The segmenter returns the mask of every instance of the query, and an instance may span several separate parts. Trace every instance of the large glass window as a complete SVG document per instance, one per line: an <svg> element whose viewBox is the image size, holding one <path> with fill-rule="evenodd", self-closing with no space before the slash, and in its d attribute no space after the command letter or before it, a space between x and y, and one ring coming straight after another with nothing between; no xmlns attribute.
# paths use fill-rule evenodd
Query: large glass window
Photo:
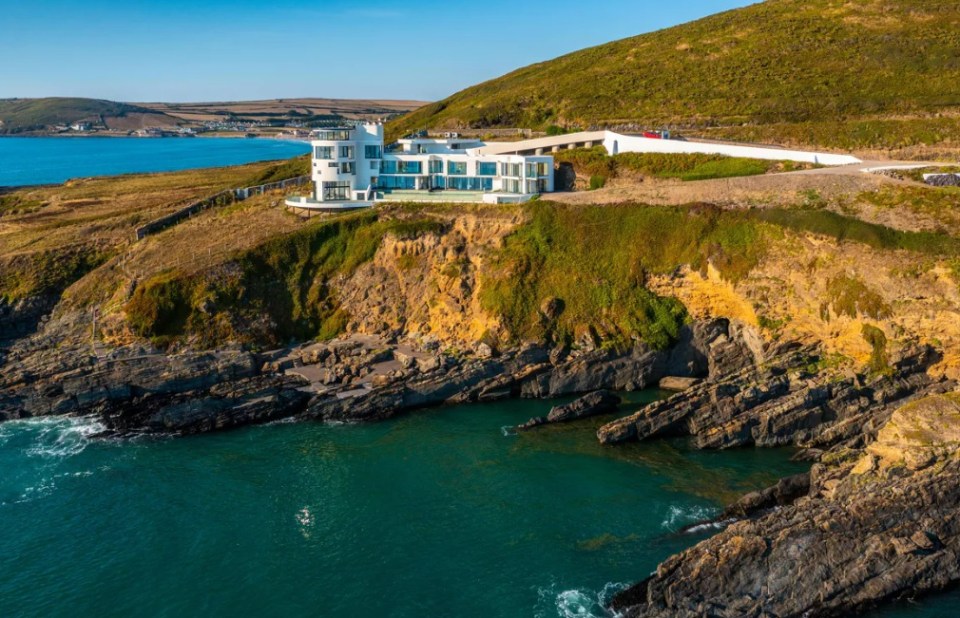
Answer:
<svg viewBox="0 0 960 618"><path fill-rule="evenodd" d="M549 176L549 164L542 162L537 163L537 175L541 178Z"/></svg>
<svg viewBox="0 0 960 618"><path fill-rule="evenodd" d="M344 158L353 159L354 157L355 151L353 146L340 146L340 158Z"/></svg>
<svg viewBox="0 0 960 618"><path fill-rule="evenodd" d="M470 191L492 190L492 185L493 179L488 177L487 178L473 177L447 177L446 189Z"/></svg>
<svg viewBox="0 0 960 618"><path fill-rule="evenodd" d="M370 162L370 169L374 171L379 171L380 169L380 164L381 162L377 160L373 160L371 161Z"/></svg>
<svg viewBox="0 0 960 618"><path fill-rule="evenodd" d="M353 162L345 162L340 164L340 174L356 174L356 164Z"/></svg>
<svg viewBox="0 0 960 618"><path fill-rule="evenodd" d="M364 148L365 159L378 159L382 158L382 147L379 145L366 145Z"/></svg>
<svg viewBox="0 0 960 618"><path fill-rule="evenodd" d="M430 160L428 164L429 172L431 174L443 174L443 160Z"/></svg>
<svg viewBox="0 0 960 618"><path fill-rule="evenodd" d="M412 176L380 176L378 180L378 189L393 189L412 190L416 189L417 178Z"/></svg>
<svg viewBox="0 0 960 618"><path fill-rule="evenodd" d="M510 193L520 193L520 181L515 179L507 179L503 181L503 188L505 192Z"/></svg>
<svg viewBox="0 0 960 618"><path fill-rule="evenodd" d="M382 160L381 163L381 170L382 174L397 174L397 160Z"/></svg>
<svg viewBox="0 0 960 618"><path fill-rule="evenodd" d="M537 175L537 163L526 163L526 174L525 174L527 178L535 178Z"/></svg>
<svg viewBox="0 0 960 618"><path fill-rule="evenodd" d="M477 175L482 176L496 176L497 172L497 164L494 162L478 162L478 168Z"/></svg>
<svg viewBox="0 0 960 618"><path fill-rule="evenodd" d="M336 129L332 130L319 131L317 134L317 139L324 141L342 141L349 140L351 131L348 129Z"/></svg>
<svg viewBox="0 0 960 618"><path fill-rule="evenodd" d="M466 162L462 162L448 161L448 169L447 171L448 175L466 175L467 171L466 166Z"/></svg>
<svg viewBox="0 0 960 618"><path fill-rule="evenodd" d="M422 163L419 161L398 161L398 174L420 174L422 170Z"/></svg>
<svg viewBox="0 0 960 618"><path fill-rule="evenodd" d="M516 163L502 163L501 176L516 177L521 177L521 165Z"/></svg>
<svg viewBox="0 0 960 618"><path fill-rule="evenodd" d="M314 158L320 160L326 160L333 159L333 147L327 146L316 146L314 152Z"/></svg>
<svg viewBox="0 0 960 618"><path fill-rule="evenodd" d="M323 201L338 200L351 200L351 182L323 182Z"/></svg>

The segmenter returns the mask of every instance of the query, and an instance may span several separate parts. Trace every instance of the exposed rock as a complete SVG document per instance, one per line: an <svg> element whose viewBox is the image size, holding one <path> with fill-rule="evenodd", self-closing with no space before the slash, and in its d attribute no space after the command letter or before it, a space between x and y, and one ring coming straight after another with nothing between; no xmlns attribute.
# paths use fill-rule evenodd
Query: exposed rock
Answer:
<svg viewBox="0 0 960 618"><path fill-rule="evenodd" d="M539 309L542 316L549 321L556 320L562 313L565 307L564 303L561 299L554 297L547 297L542 301Z"/></svg>
<svg viewBox="0 0 960 618"><path fill-rule="evenodd" d="M568 421L608 413L615 411L621 402L621 397L609 391L603 390L586 395L569 404L553 407L547 416L547 420L552 423Z"/></svg>
<svg viewBox="0 0 960 618"><path fill-rule="evenodd" d="M650 404L635 414L604 425L598 432L599 441L607 444L670 435L693 435L699 448L725 448L751 445L770 446L791 444L819 448L849 441L851 446L862 446L864 437L871 437L897 406L919 395L941 392L954 388L952 382L930 378L923 369L937 359L929 348L915 349L895 363L895 377L877 376L867 380L859 376L844 376L828 369L810 373L810 367L818 361L818 352L812 348L789 349L770 358L762 368L748 368L733 374L721 375L668 399Z"/></svg>
<svg viewBox="0 0 960 618"><path fill-rule="evenodd" d="M700 383L700 379L696 378L671 376L663 377L659 382L659 388L664 390L679 391L684 391L695 386Z"/></svg>
<svg viewBox="0 0 960 618"><path fill-rule="evenodd" d="M656 618L706 616L847 616L888 598L939 590L960 580L960 465L954 440L960 421L960 394L928 397L898 409L880 432L876 443L889 465L867 474L852 474L852 463L816 465L810 477L810 494L759 517L734 523L717 535L663 562L651 577L616 596L611 607L624 616ZM911 437L909 427L924 427L924 435ZM913 468L898 462L926 461L925 467ZM802 483L792 483L802 495ZM918 449L924 453L919 456L909 454ZM755 500L769 505L776 500Z"/></svg>
<svg viewBox="0 0 960 618"><path fill-rule="evenodd" d="M543 424L565 422L598 415L614 412L621 402L621 398L613 392L601 390L589 394L565 405L553 407L546 417L536 417L517 427L520 430L530 429Z"/></svg>

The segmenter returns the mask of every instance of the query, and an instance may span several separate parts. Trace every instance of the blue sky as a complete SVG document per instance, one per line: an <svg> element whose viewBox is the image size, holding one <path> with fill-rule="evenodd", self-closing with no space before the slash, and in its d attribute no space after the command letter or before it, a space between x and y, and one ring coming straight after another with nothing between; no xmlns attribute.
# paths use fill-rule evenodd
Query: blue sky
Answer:
<svg viewBox="0 0 960 618"><path fill-rule="evenodd" d="M672 2L644 0L427 0L387 1L193 0L0 0L0 97L78 96L130 101L206 101L288 97L381 98L434 100L519 67L589 46L665 27L752 3L744 0L687 0Z"/></svg>

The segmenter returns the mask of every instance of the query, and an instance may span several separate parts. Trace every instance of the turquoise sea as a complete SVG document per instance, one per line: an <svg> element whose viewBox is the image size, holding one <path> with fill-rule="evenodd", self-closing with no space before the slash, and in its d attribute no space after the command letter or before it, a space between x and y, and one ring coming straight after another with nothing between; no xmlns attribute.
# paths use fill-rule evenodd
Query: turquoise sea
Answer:
<svg viewBox="0 0 960 618"><path fill-rule="evenodd" d="M330 426L311 422L276 424L190 438L100 442L87 437L98 429L96 422L82 419L43 419L0 423L0 606L0 616L369 616L426 617L603 616L599 604L623 584L650 573L659 561L704 536L678 533L679 528L711 515L732 495L765 485L802 467L789 461L790 450L693 451L682 440L616 448L602 448L593 436L596 423L585 422L519 435L504 429L548 410L550 402L518 401L425 411L382 424Z"/></svg>
<svg viewBox="0 0 960 618"><path fill-rule="evenodd" d="M97 137L0 137L0 187L9 186L61 183L70 178L141 172L156 172L242 164L258 161L288 158L309 152L309 143L290 140L214 138L119 138Z"/></svg>

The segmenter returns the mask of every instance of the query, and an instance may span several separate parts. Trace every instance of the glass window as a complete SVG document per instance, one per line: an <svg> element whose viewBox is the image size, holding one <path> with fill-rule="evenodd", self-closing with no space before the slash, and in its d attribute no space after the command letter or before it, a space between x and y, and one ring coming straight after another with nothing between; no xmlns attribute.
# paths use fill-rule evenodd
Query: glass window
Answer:
<svg viewBox="0 0 960 618"><path fill-rule="evenodd" d="M333 159L333 147L327 146L317 146L314 151L314 158L320 160L326 160Z"/></svg>
<svg viewBox="0 0 960 618"><path fill-rule="evenodd" d="M382 158L382 147L379 145L366 145L364 148L365 159L378 159Z"/></svg>
<svg viewBox="0 0 960 618"><path fill-rule="evenodd" d="M526 163L526 177L531 178L536 177L537 173L537 163Z"/></svg>
<svg viewBox="0 0 960 618"><path fill-rule="evenodd" d="M537 175L542 178L549 176L549 167L547 163L541 162L537 164Z"/></svg>
<svg viewBox="0 0 960 618"><path fill-rule="evenodd" d="M484 178L478 177L447 177L446 188L452 190L475 191L492 190L493 179L488 177Z"/></svg>
<svg viewBox="0 0 960 618"><path fill-rule="evenodd" d="M514 163L503 163L501 172L501 176L518 177L521 175L521 165Z"/></svg>
<svg viewBox="0 0 960 618"><path fill-rule="evenodd" d="M460 162L448 161L448 169L447 171L448 175L466 175L467 172L466 167L466 162Z"/></svg>
<svg viewBox="0 0 960 618"><path fill-rule="evenodd" d="M430 160L428 164L430 174L443 174L443 160Z"/></svg>
<svg viewBox="0 0 960 618"><path fill-rule="evenodd" d="M351 182L323 182L323 200L350 200Z"/></svg>
<svg viewBox="0 0 960 618"><path fill-rule="evenodd" d="M383 160L381 163L381 172L384 174L397 174L397 160Z"/></svg>
<svg viewBox="0 0 960 618"><path fill-rule="evenodd" d="M319 131L317 134L317 139L324 141L342 141L349 140L351 131L348 129L336 129L332 130Z"/></svg>
<svg viewBox="0 0 960 618"><path fill-rule="evenodd" d="M356 167L354 162L345 162L340 164L340 174L354 174L356 171Z"/></svg>
<svg viewBox="0 0 960 618"><path fill-rule="evenodd" d="M515 179L508 179L503 181L503 187L505 192L510 193L520 193L520 182Z"/></svg>
<svg viewBox="0 0 960 618"><path fill-rule="evenodd" d="M497 164L494 162L478 162L478 168L477 175L482 176L496 176L497 172Z"/></svg>
<svg viewBox="0 0 960 618"><path fill-rule="evenodd" d="M372 160L371 162L370 160L370 169L375 171L379 171L380 169L380 161L376 160Z"/></svg>
<svg viewBox="0 0 960 618"><path fill-rule="evenodd" d="M340 146L340 158L344 158L353 159L354 157L354 146Z"/></svg>
<svg viewBox="0 0 960 618"><path fill-rule="evenodd" d="M398 174L420 174L422 170L422 163L419 161L398 161Z"/></svg>
<svg viewBox="0 0 960 618"><path fill-rule="evenodd" d="M379 176L377 188L382 189L397 189L412 190L416 189L417 178L410 176Z"/></svg>

